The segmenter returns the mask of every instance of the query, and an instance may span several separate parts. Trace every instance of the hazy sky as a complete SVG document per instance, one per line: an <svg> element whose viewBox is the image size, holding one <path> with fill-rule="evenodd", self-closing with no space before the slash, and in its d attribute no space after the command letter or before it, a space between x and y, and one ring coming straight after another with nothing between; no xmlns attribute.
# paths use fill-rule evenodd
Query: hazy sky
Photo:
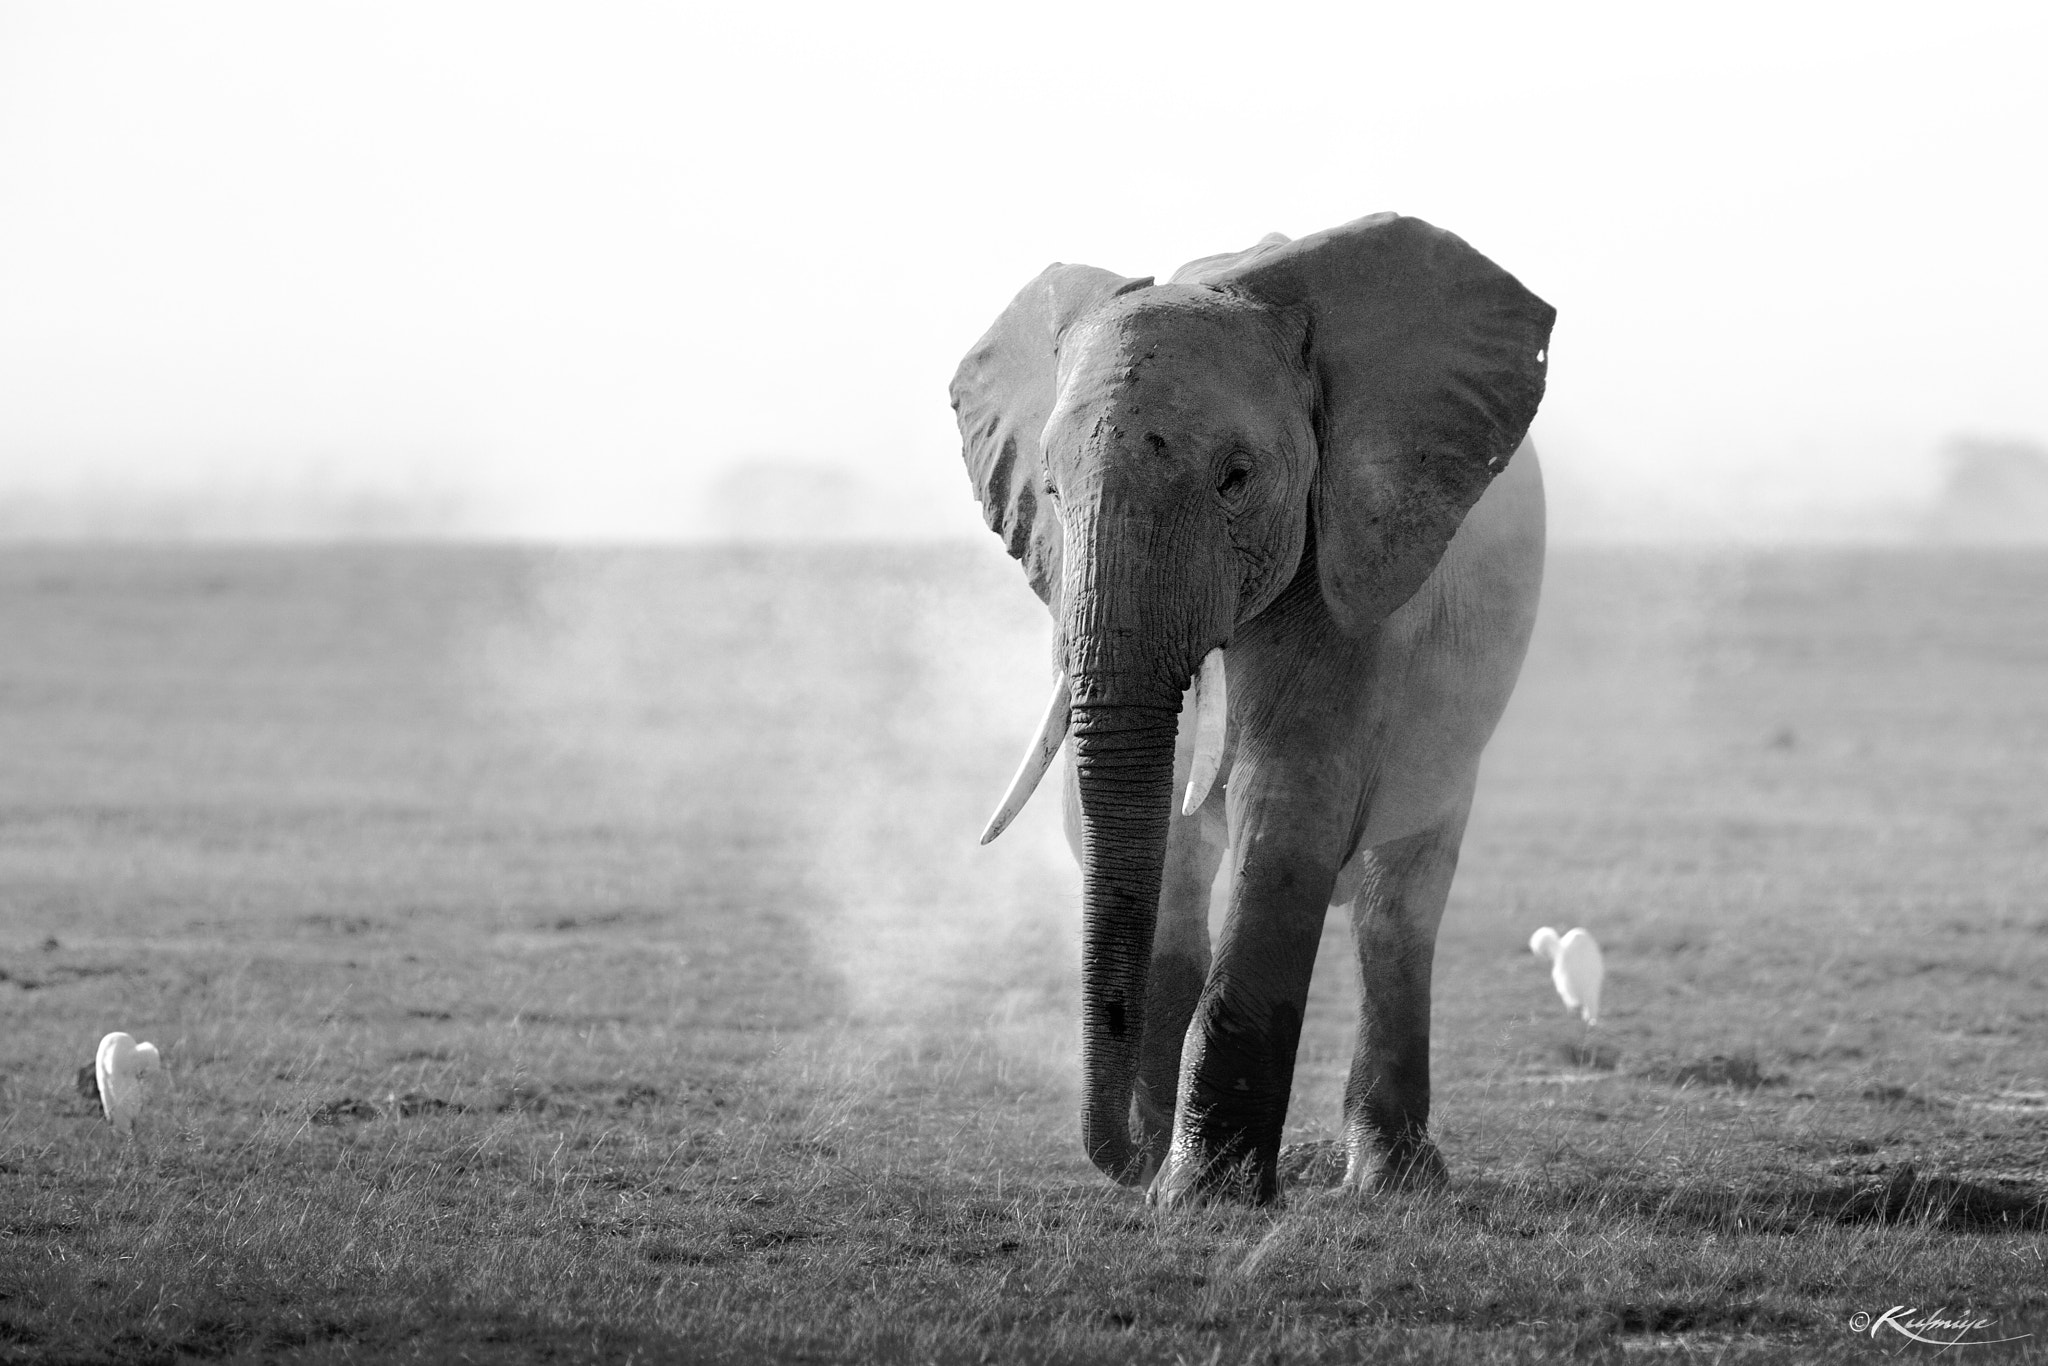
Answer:
<svg viewBox="0 0 2048 1366"><path fill-rule="evenodd" d="M1294 236L1390 207L1454 229L1558 307L1550 390L1536 433L1577 513L1767 527L1813 508L1847 516L1930 488L1937 443L1955 431L2048 439L2048 19L2048 5L1526 5L1203 5L487 5L0 5L0 492L321 486L462 497L473 530L643 537L698 531L718 472L742 461L845 462L887 491L907 530L974 529L945 389L956 360L1021 284L1054 258L1144 275L1281 230Z"/></svg>

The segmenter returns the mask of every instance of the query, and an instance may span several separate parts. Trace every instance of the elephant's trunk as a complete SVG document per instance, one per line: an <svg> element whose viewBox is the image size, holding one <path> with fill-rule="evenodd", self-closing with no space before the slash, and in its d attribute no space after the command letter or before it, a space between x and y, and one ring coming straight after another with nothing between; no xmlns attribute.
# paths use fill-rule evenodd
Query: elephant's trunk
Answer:
<svg viewBox="0 0 2048 1366"><path fill-rule="evenodd" d="M1166 528L1157 516L1095 508L1073 519L1065 577L1062 662L1073 680L1073 774L1081 808L1081 1142L1097 1166L1127 1187L1148 1182L1156 1158L1130 1132L1130 1113L1145 1036L1145 1005L1167 832L1174 805L1174 759L1183 693L1204 650L1195 627L1201 604L1186 592L1186 572L1164 540Z"/></svg>
<svg viewBox="0 0 2048 1366"><path fill-rule="evenodd" d="M1144 1009L1171 805L1178 697L1167 704L1106 702L1076 706L1073 715L1073 752L1083 828L1083 1140L1097 1167L1123 1184L1139 1184L1151 1178L1151 1160L1132 1136L1130 1117L1144 1031Z"/></svg>
<svg viewBox="0 0 2048 1366"><path fill-rule="evenodd" d="M1144 1036L1148 982L1172 808L1175 755L1182 697L1203 656L1222 640L1220 601L1192 586L1201 580L1173 540L1174 522L1151 509L1121 510L1106 502L1073 513L1063 582L1062 661L1073 685L1070 737L1080 813L1083 875L1083 1141L1093 1163L1120 1183L1142 1184L1163 1154L1148 1152L1132 1133L1131 1116Z"/></svg>

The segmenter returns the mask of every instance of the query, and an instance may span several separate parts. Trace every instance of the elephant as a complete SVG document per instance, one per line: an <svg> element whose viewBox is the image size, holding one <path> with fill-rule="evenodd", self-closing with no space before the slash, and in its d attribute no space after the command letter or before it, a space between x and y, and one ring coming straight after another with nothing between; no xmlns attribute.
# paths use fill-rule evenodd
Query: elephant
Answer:
<svg viewBox="0 0 2048 1366"><path fill-rule="evenodd" d="M1095 1166L1160 1206L1278 1199L1277 1162L1313 962L1328 908L1350 908L1362 983L1361 1017L1344 1099L1345 1187L1363 1192L1430 1187L1447 1177L1429 1130L1429 1016L1433 951L1485 748L1517 679L1534 620L1544 557L1543 479L1525 438L1545 388L1552 308L1454 234L1387 212L1295 240L1274 233L1244 251L1197 259L1164 282L1056 263L1022 289L961 363L950 387L968 472L987 519L1055 621L1057 685L1045 720L983 842L1000 832L1069 738L1065 824L1082 871L1082 1139ZM1213 883L1228 860L1228 912L1212 953L1207 912Z"/></svg>

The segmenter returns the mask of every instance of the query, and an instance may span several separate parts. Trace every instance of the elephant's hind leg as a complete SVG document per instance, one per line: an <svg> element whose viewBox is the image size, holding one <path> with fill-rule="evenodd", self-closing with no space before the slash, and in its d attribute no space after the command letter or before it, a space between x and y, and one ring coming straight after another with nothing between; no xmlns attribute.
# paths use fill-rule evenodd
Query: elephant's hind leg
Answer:
<svg viewBox="0 0 2048 1366"><path fill-rule="evenodd" d="M1358 890L1350 909L1362 985L1359 1030L1344 1100L1348 1187L1372 1190L1427 1188L1445 1180L1445 1165L1427 1131L1430 1104L1429 1033L1433 952L1469 810L1469 797L1431 829L1360 852Z"/></svg>

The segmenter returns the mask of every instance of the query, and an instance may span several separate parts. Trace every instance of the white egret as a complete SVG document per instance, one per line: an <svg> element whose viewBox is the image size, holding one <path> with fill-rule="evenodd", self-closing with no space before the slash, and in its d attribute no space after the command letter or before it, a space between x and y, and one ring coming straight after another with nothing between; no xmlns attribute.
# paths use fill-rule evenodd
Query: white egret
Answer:
<svg viewBox="0 0 2048 1366"><path fill-rule="evenodd" d="M144 1076L160 1069L160 1057L154 1043L137 1043L128 1033L116 1031L104 1036L97 1049L95 1074L104 1114L117 1130L125 1134L131 1131L134 1120L141 1108Z"/></svg>
<svg viewBox="0 0 2048 1366"><path fill-rule="evenodd" d="M1579 1010L1587 1026L1597 1024L1604 966L1599 946L1587 930L1576 927L1560 938L1553 928L1546 926L1535 932L1530 941L1530 949L1535 955L1552 963L1552 979L1557 991L1568 1008Z"/></svg>

